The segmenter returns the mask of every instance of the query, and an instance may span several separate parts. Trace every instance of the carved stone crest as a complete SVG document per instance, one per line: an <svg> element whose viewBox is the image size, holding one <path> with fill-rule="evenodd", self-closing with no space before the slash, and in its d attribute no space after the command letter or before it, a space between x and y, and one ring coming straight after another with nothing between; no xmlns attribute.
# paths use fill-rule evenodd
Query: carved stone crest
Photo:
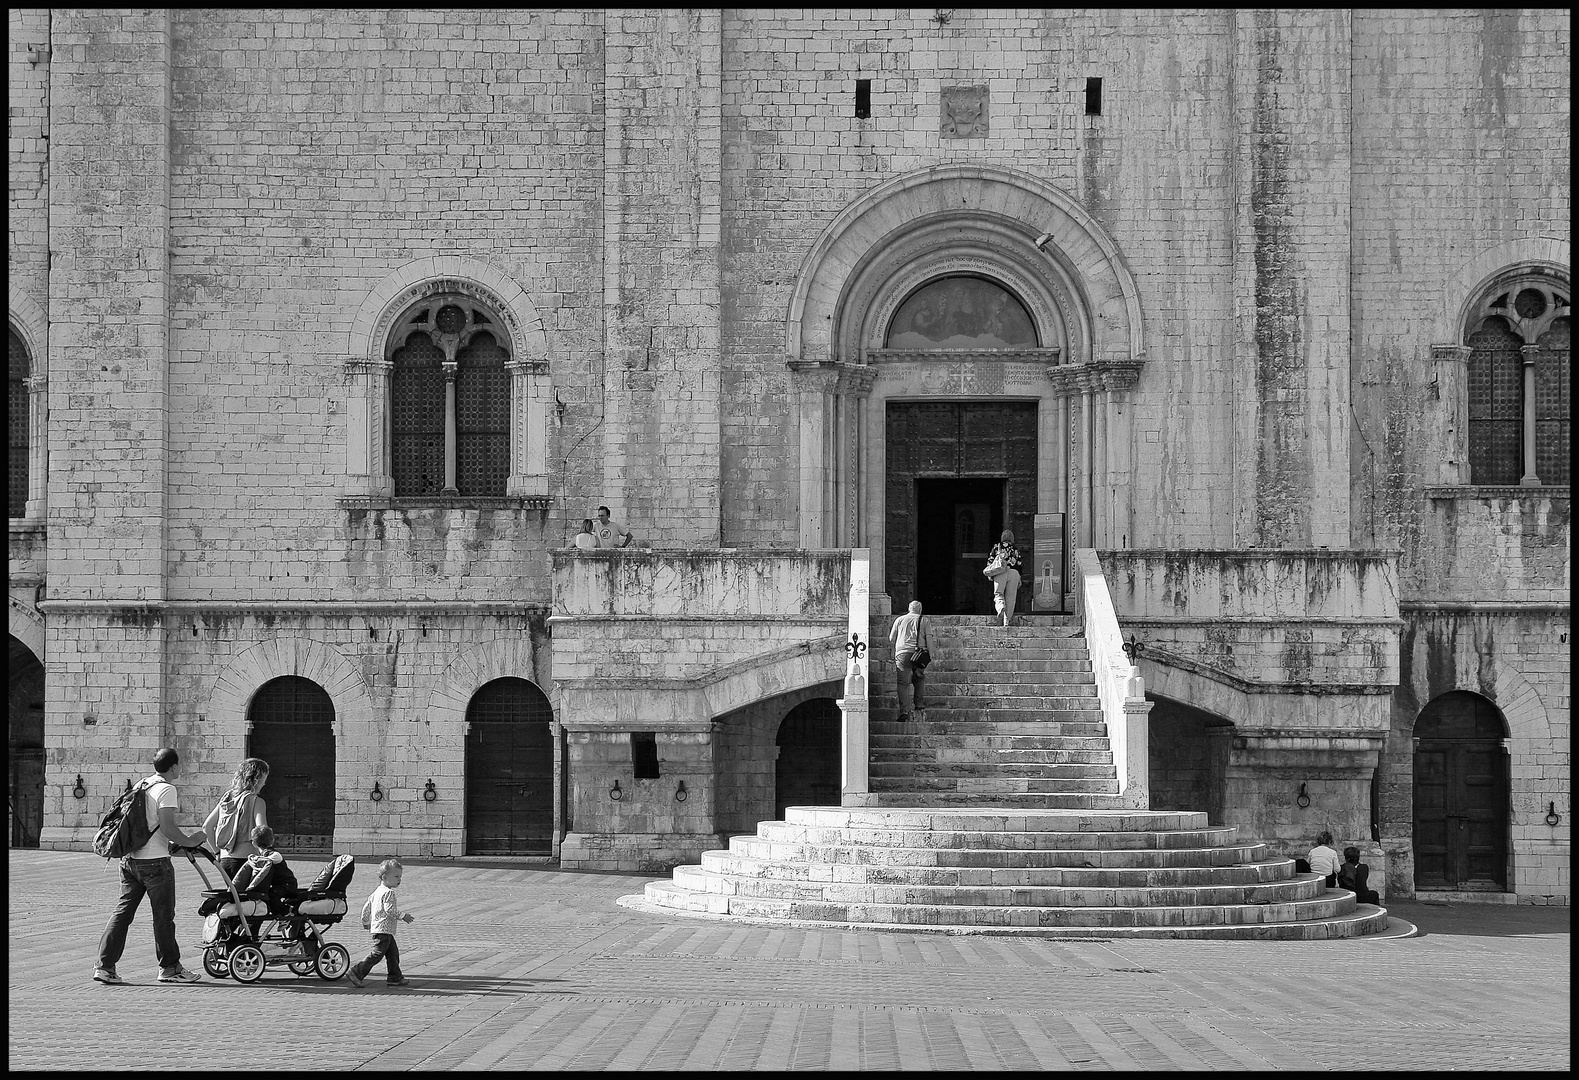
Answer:
<svg viewBox="0 0 1579 1080"><path fill-rule="evenodd" d="M979 138L989 135L988 112L988 88L984 86L944 87L941 92L940 130L942 138Z"/></svg>

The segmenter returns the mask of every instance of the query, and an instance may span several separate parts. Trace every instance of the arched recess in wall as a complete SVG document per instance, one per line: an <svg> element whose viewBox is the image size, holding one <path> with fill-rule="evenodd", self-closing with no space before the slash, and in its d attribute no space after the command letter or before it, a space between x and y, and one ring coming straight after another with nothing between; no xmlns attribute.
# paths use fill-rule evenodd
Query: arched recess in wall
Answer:
<svg viewBox="0 0 1579 1080"><path fill-rule="evenodd" d="M1065 363L1141 359L1145 351L1139 292L1119 249L1100 224L1064 191L1029 174L995 167L949 165L925 169L890 180L855 200L828 225L806 257L792 294L786 325L786 355L792 361L860 362L859 350L872 345L882 320L850 316L851 309L870 310L870 299L894 273L925 272L926 262L979 258L1034 307L1050 300L1074 326ZM1074 310L1076 297L1083 301L1085 313ZM910 291L901 285L888 291L901 294Z"/></svg>
<svg viewBox="0 0 1579 1080"><path fill-rule="evenodd" d="M21 516L28 524L41 525L45 512L47 492L47 348L48 322L45 310L14 282L9 289L8 329L14 337L13 346L20 345L25 355L26 378L18 387L27 397L25 424L16 414L19 403L12 403L11 427L9 452L15 468L18 463L25 465L25 507ZM24 478L18 475L16 482L22 485ZM16 367L17 358L12 356L12 368Z"/></svg>
<svg viewBox="0 0 1579 1080"><path fill-rule="evenodd" d="M1144 364L1145 338L1138 287L1115 242L1069 194L1029 174L1003 168L949 165L922 170L876 186L837 215L810 249L792 292L784 338L799 414L800 542L803 547L870 547L875 594L897 590L932 595L948 556L919 553L914 538L938 533L937 522L921 523L918 510L951 496L968 506L986 500L991 518L1028 530L1035 514L1066 513L1071 545L1119 546L1127 528L1131 436L1126 399ZM948 280L982 283L982 293L1011 296L1033 325L1035 335L987 347L954 347L970 337L916 349L889 335L897 315L923 293ZM943 471L903 460L911 429L940 430L951 425L961 432L954 465ZM1001 455L1003 490L912 491L917 477L963 480L993 472L981 462ZM973 432L1003 432L1011 444L991 452L972 444ZM934 416L929 399L950 403L955 416ZM909 508L889 506L889 494L912 492Z"/></svg>
<svg viewBox="0 0 1579 1080"><path fill-rule="evenodd" d="M308 679L324 689L334 706L335 738L342 740L349 734L370 732L374 714L369 688L359 668L329 644L302 637L278 637L255 644L238 653L218 676L205 713L199 718L211 724L244 723L250 702L259 688L274 678L289 675Z"/></svg>
<svg viewBox="0 0 1579 1080"><path fill-rule="evenodd" d="M349 334L350 351L344 362L348 384L346 496L391 496L393 492L390 456L390 334L398 322L424 301L441 295L474 302L492 313L502 325L509 361L503 365L509 376L509 471L504 497L525 499L546 507L549 480L547 429L556 413L549 367L548 339L541 315L525 289L504 271L482 261L460 256L437 256L412 261L391 272L370 291L354 317Z"/></svg>

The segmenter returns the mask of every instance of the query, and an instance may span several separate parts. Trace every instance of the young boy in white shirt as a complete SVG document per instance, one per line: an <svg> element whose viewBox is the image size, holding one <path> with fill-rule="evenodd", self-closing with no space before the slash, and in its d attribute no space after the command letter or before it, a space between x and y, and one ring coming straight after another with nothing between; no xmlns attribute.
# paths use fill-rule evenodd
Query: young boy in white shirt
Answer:
<svg viewBox="0 0 1579 1080"><path fill-rule="evenodd" d="M401 914L395 894L403 877L403 867L398 859L390 858L380 863L379 874L381 884L371 895L362 909L363 927L372 931L373 949L367 956L348 971L347 977L353 986L362 987L373 966L387 958L387 985L393 987L411 987L400 971L398 947L394 938L399 922L410 923L414 921L412 914Z"/></svg>

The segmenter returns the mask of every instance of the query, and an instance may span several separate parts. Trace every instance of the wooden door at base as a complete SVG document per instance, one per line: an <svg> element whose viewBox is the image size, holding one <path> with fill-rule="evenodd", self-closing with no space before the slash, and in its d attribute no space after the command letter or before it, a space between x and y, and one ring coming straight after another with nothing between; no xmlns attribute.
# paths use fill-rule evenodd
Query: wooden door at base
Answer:
<svg viewBox="0 0 1579 1080"><path fill-rule="evenodd" d="M482 855L544 855L552 853L554 837L554 753L551 724L552 708L540 689L527 680L510 677L490 681L475 694L467 711L466 802L467 853Z"/></svg>
<svg viewBox="0 0 1579 1080"><path fill-rule="evenodd" d="M313 681L295 676L283 676L266 683L254 697L249 709L248 755L266 761L271 769L262 794L266 804L269 824L276 834L276 846L284 852L329 853L332 847L335 819L336 763L333 704L327 693Z"/></svg>
<svg viewBox="0 0 1579 1080"><path fill-rule="evenodd" d="M1508 761L1500 738L1505 726L1492 703L1469 692L1454 692L1432 701L1416 723L1417 747L1414 757L1414 841L1417 888L1462 891L1506 891L1507 880L1508 825Z"/></svg>

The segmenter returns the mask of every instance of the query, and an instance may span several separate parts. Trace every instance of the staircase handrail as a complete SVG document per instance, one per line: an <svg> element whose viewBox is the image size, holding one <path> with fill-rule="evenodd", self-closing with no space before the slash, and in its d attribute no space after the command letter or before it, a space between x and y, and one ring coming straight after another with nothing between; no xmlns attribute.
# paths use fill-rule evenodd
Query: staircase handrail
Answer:
<svg viewBox="0 0 1579 1080"><path fill-rule="evenodd" d="M1125 794L1134 775L1145 773L1132 768L1131 753L1146 754L1146 746L1129 747L1130 712L1125 706L1134 699L1144 697L1143 683L1123 648L1123 638L1112 599L1095 549L1075 549L1074 559L1079 581L1078 594L1084 634L1091 663L1101 709L1116 767L1119 795Z"/></svg>

